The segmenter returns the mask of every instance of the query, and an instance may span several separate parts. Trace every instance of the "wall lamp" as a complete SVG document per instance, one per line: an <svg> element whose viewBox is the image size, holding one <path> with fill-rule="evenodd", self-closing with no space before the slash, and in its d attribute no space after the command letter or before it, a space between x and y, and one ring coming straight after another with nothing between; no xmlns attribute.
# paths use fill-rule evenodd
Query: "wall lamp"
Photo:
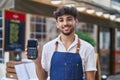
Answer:
<svg viewBox="0 0 120 80"><path fill-rule="evenodd" d="M62 0L51 0L51 3L56 5L62 3Z"/></svg>
<svg viewBox="0 0 120 80"><path fill-rule="evenodd" d="M76 7L78 11L82 12L86 10L86 7L82 7L78 6L79 7Z"/></svg>

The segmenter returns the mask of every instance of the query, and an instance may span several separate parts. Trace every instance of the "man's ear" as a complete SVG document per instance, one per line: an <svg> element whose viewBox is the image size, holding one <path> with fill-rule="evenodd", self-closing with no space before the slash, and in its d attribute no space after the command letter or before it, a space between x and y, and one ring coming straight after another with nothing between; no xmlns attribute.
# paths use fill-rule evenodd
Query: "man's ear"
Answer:
<svg viewBox="0 0 120 80"><path fill-rule="evenodd" d="M78 23L78 19L75 19L76 23Z"/></svg>
<svg viewBox="0 0 120 80"><path fill-rule="evenodd" d="M58 29L58 21L56 19L56 26Z"/></svg>

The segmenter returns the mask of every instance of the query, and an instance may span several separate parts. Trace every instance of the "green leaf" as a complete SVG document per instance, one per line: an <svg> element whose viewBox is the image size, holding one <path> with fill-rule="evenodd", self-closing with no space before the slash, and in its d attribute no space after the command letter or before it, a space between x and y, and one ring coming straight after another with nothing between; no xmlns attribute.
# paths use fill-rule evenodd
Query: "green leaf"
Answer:
<svg viewBox="0 0 120 80"><path fill-rule="evenodd" d="M74 32L77 34L79 38L84 40L88 42L89 43L94 47L96 44L95 40L87 33L78 31Z"/></svg>

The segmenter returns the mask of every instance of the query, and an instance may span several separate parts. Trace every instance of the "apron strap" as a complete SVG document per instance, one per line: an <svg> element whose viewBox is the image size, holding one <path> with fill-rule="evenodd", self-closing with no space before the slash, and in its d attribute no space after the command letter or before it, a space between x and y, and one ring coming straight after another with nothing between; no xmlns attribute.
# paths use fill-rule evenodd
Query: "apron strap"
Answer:
<svg viewBox="0 0 120 80"><path fill-rule="evenodd" d="M78 45L77 43L76 53L79 53L80 47L80 40L78 38ZM56 44L55 48L55 51L59 50L58 49L58 42L57 40L55 46Z"/></svg>
<svg viewBox="0 0 120 80"><path fill-rule="evenodd" d="M80 40L78 38L78 45L77 43L76 53L79 53L80 47Z"/></svg>
<svg viewBox="0 0 120 80"><path fill-rule="evenodd" d="M56 44L55 48L55 51L59 50L58 49L58 42L57 40L55 46Z"/></svg>

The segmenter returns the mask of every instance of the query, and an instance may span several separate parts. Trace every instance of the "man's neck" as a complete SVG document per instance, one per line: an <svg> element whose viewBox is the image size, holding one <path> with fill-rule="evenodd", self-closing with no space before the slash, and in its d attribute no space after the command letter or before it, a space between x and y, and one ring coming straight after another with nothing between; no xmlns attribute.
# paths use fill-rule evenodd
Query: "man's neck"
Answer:
<svg viewBox="0 0 120 80"><path fill-rule="evenodd" d="M68 36L64 35L61 35L61 38L60 38L62 42L67 42L65 43L69 42L73 42L74 41L75 35L66 35Z"/></svg>
<svg viewBox="0 0 120 80"><path fill-rule="evenodd" d="M73 34L69 35L65 35L61 34L60 37L61 40L66 49L67 50L72 43L73 43L75 39L75 35Z"/></svg>

